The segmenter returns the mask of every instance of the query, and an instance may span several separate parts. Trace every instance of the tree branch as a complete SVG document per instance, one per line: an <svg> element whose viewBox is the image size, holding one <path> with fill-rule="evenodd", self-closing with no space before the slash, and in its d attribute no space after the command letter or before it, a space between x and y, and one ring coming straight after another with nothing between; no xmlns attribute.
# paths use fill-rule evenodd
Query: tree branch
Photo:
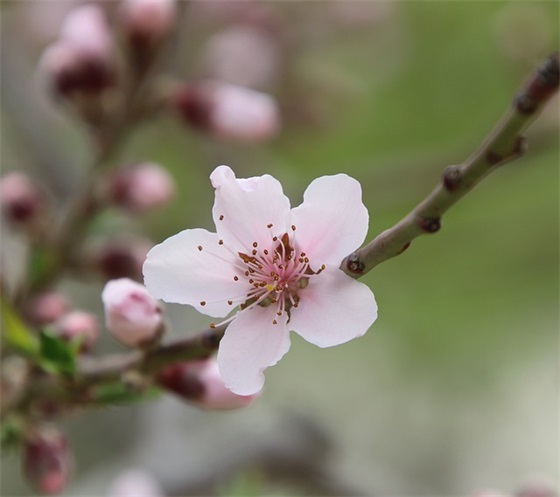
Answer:
<svg viewBox="0 0 560 497"><path fill-rule="evenodd" d="M515 98L512 107L478 149L464 162L457 166L449 166L443 173L441 181L429 195L406 216L394 226L381 233L370 242L343 260L341 268L345 273L355 278L362 276L379 264L402 253L407 249L414 238L424 234L436 233L440 228L442 215L461 198L473 189L476 184L499 166L522 156L526 148L525 138L521 134L535 118L551 96L559 89L559 54L555 53L548 58L529 78Z"/></svg>

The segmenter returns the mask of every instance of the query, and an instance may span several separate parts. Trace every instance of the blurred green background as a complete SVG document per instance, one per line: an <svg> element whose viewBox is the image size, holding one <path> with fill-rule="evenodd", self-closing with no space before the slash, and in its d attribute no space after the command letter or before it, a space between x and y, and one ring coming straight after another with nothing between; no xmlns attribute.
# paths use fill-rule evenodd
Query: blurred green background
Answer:
<svg viewBox="0 0 560 497"><path fill-rule="evenodd" d="M441 232L415 240L406 253L376 268L362 280L374 290L379 306L379 319L365 337L334 349L319 350L293 335L291 352L268 372L264 393L255 406L235 413L201 413L172 399L72 418L65 424L77 455L77 476L67 495L101 495L122 467L140 466L156 475L176 495L212 474L222 495L465 495L488 486L511 492L524 478L536 474L558 479L558 171L559 157L557 98L528 132L529 150L527 156L496 171L444 216ZM460 163L476 148L507 108L527 73L558 46L559 3L538 1L340 2L265 2L280 20L280 34L290 48L280 75L266 90L278 96L285 122L280 137L265 145L223 143L182 127L172 116L163 116L136 131L123 152L122 162L151 158L170 168L180 192L173 204L138 221L104 219L98 230L145 230L155 242L188 227L213 229L210 213L214 195L207 176L217 164L229 164L240 178L268 173L278 178L295 206L308 183L317 176L344 172L360 180L370 215L370 238L397 222L431 190L447 165ZM16 53L21 72L3 70L3 168L34 168L18 107L10 103L10 84L27 87L41 47L48 39L19 28L38 7L37 2L3 5L3 53ZM174 63L176 75L192 79L202 76L204 44L225 25L207 13L201 22L199 1L186 14ZM69 119L41 110L40 122L55 123L45 134L58 153L76 162L75 174L87 156L84 139ZM209 321L188 309L169 305L168 309L176 335L203 326ZM84 307L99 310L100 283L68 282L65 288L82 297ZM16 472L17 459L3 458L5 495L28 495ZM282 471L282 461L270 469L260 464L262 447L295 466ZM36 96L38 108L44 109L44 97ZM104 350L118 348L108 340Z"/></svg>

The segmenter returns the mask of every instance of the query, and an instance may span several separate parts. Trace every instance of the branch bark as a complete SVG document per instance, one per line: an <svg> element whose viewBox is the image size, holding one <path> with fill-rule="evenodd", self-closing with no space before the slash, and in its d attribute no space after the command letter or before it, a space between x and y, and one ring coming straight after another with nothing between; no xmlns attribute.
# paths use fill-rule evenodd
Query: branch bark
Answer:
<svg viewBox="0 0 560 497"><path fill-rule="evenodd" d="M516 96L512 106L478 149L463 164L450 166L444 170L440 182L429 195L398 223L380 234L370 242L344 259L340 267L345 273L355 278L362 276L379 264L404 252L415 238L421 235L435 233L441 228L442 215L486 176L498 167L523 155L526 149L526 140L521 134L533 121L549 99L559 88L559 54L555 53L546 59L528 79Z"/></svg>

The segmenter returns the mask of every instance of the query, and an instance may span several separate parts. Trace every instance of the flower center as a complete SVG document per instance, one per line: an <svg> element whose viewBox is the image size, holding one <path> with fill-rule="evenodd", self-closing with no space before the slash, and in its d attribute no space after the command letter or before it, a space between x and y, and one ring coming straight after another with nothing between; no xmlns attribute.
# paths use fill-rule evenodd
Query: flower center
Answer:
<svg viewBox="0 0 560 497"><path fill-rule="evenodd" d="M271 248L260 249L257 242L253 242L253 249L250 254L238 252L244 268L243 274L253 288L247 295L247 299L241 306L242 310L258 304L263 307L275 306L276 316L282 316L285 312L289 315L290 309L298 307L300 299L299 292L308 285L309 278L320 273L325 269L324 265L316 272L309 267L309 260L305 253L299 250L287 232L280 237L273 236ZM276 318L272 324L277 324ZM295 225L291 229L295 231Z"/></svg>

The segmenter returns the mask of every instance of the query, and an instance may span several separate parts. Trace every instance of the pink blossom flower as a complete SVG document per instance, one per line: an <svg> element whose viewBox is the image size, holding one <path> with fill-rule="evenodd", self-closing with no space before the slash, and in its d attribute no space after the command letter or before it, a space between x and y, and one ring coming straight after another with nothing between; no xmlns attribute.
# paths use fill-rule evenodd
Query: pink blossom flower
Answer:
<svg viewBox="0 0 560 497"><path fill-rule="evenodd" d="M313 181L304 193L304 202L293 210L278 181L269 175L238 180L228 166L219 166L211 175L211 181L216 191L213 211L216 233L200 229L188 229L171 237L151 250L144 265L145 284L153 296L171 302L187 304L212 317L225 317L238 307L221 341L217 358L221 375L227 387L238 395L249 395L259 391L264 383L263 370L277 363L290 347L289 331L293 330L308 341L321 347L338 345L364 334L377 317L377 306L372 292L367 286L351 278L339 269L342 259L362 244L368 230L368 213L361 200L361 187L357 181L343 174L322 177Z"/></svg>
<svg viewBox="0 0 560 497"><path fill-rule="evenodd" d="M125 36L131 44L143 47L152 43L158 43L170 32L176 20L176 4L175 0L125 0L121 3L120 20Z"/></svg>
<svg viewBox="0 0 560 497"><path fill-rule="evenodd" d="M126 278L109 281L105 286L101 296L104 304L107 330L119 341L125 345L133 347L149 343L159 337L163 329L162 313L157 303L150 295L144 286Z"/></svg>
<svg viewBox="0 0 560 497"><path fill-rule="evenodd" d="M152 475L141 469L132 468L127 470L119 475L115 481L111 485L108 495L110 497L162 497L164 493L159 483Z"/></svg>

